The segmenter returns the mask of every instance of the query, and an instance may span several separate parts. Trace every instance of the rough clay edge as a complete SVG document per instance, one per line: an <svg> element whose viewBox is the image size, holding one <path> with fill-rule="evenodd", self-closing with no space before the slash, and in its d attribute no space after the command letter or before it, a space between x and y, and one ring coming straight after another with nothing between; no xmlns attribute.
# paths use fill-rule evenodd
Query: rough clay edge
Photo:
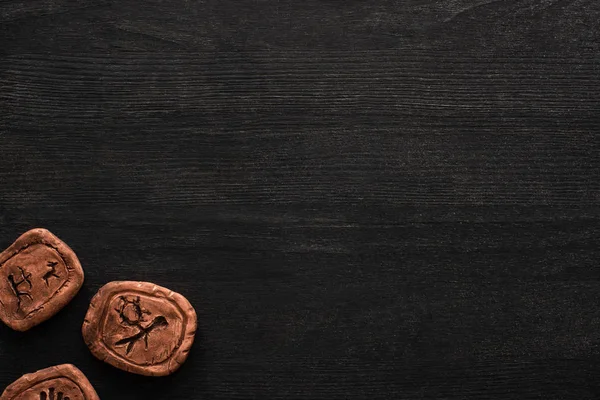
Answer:
<svg viewBox="0 0 600 400"><path fill-rule="evenodd" d="M72 380L77 383L80 388L83 392L85 400L100 400L94 388L87 378L78 368L71 364L62 364L37 371L33 373L25 374L7 387L0 397L0 400L12 400L18 395L33 386L43 381L50 379L55 379L64 377Z"/></svg>
<svg viewBox="0 0 600 400"><path fill-rule="evenodd" d="M51 300L51 304L57 308L55 310L51 310L46 303L38 310L31 313L25 318L21 320L15 320L6 315L3 309L0 306L0 319L8 326L17 331L25 331L44 322L54 316L68 304L76 295L82 287L84 279L84 273L81 264L74 251L65 243L49 231L43 228L34 228L24 233L10 246L0 254L0 265L16 254L22 248L31 244L46 244L58 249L59 253L73 270L59 295Z"/></svg>
<svg viewBox="0 0 600 400"><path fill-rule="evenodd" d="M92 299L82 327L82 332L85 343L95 357L117 368L129 372L147 376L165 376L174 373L186 360L194 341L197 328L197 316L195 310L189 301L182 295L160 286L149 282L125 281L113 281L102 287ZM155 295L173 300L183 311L188 318L183 339L179 347L168 361L152 366L140 366L130 364L110 354L104 345L95 339L100 328L100 316L112 294L123 290L138 289L151 295Z"/></svg>

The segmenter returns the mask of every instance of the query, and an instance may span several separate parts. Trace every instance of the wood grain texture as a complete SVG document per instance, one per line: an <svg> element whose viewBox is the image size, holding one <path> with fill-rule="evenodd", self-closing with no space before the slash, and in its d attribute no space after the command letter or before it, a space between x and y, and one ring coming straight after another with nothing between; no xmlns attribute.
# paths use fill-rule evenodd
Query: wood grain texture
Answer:
<svg viewBox="0 0 600 400"><path fill-rule="evenodd" d="M600 317L599 311L600 163L600 3L592 1L490 0L257 1L112 1L13 0L0 2L0 246L4 248L30 227L45 226L74 248L86 272L86 283L76 299L53 319L23 335L0 326L0 386L6 386L25 372L67 362L78 365L104 399L596 399L600 394ZM105 282L122 279L152 281L185 295L198 311L199 334L188 360L174 376L156 379L128 375L92 358L79 331L90 299Z"/></svg>

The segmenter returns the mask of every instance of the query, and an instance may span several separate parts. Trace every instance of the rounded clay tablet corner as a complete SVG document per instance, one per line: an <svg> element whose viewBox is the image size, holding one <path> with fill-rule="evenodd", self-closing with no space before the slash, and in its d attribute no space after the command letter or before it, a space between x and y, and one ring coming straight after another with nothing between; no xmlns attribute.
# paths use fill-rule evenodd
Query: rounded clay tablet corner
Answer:
<svg viewBox="0 0 600 400"><path fill-rule="evenodd" d="M125 371L148 376L164 376L175 372L187 358L195 337L197 326L197 318L195 310L185 297L170 290L148 282L119 281L109 283L100 289L92 300L83 324L82 331L85 342L95 357Z"/></svg>
<svg viewBox="0 0 600 400"><path fill-rule="evenodd" d="M29 231L20 236L14 243L0 254L0 320L13 329L19 331L25 331L51 318L69 303L79 291L83 283L84 275L80 262L74 252L62 241L46 229L37 228Z"/></svg>
<svg viewBox="0 0 600 400"><path fill-rule="evenodd" d="M0 396L0 400L27 400L31 399L40 400L99 400L98 395L89 381L81 371L73 365L69 364L64 364L37 371L37 372L24 375L6 388L2 395Z"/></svg>

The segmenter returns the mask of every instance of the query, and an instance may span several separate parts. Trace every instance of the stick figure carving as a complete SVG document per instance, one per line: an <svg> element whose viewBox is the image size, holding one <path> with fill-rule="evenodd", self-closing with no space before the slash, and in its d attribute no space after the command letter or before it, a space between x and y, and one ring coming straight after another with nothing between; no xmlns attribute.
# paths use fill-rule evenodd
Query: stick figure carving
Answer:
<svg viewBox="0 0 600 400"><path fill-rule="evenodd" d="M50 269L43 277L44 282L45 281L47 287L49 285L48 280L52 277L60 278L56 271L56 267L58 266L58 262L54 261L48 261L47 263L47 267L51 268Z"/></svg>
<svg viewBox="0 0 600 400"><path fill-rule="evenodd" d="M150 323L144 326L142 322L146 322L146 315L151 315L150 311L144 309L141 305L139 296L132 300L124 296L120 296L120 306L114 310L120 314L121 324L138 328L137 334L119 340L114 344L117 346L126 346L126 355L131 352L137 342L143 339L145 344L145 349L148 350L148 339L150 334L153 330L169 326L167 319L163 316L157 316Z"/></svg>
<svg viewBox="0 0 600 400"><path fill-rule="evenodd" d="M28 290L32 290L32 284L30 280L31 276L31 273L27 273L21 266L16 267L19 269L21 275L21 279L17 282L13 274L8 274L8 279L14 294L17 298L17 303L19 310L21 306L22 297L25 297L32 301L33 299L31 295L28 291L23 291L19 288L24 284L28 284Z"/></svg>
<svg viewBox="0 0 600 400"><path fill-rule="evenodd" d="M29 231L20 236L14 243L5 250L0 252L0 305L2 309L0 313L0 321L17 331L26 331L52 317L74 298L82 286L85 277L79 261L75 253L62 241L47 230L40 228L36 228Z"/></svg>

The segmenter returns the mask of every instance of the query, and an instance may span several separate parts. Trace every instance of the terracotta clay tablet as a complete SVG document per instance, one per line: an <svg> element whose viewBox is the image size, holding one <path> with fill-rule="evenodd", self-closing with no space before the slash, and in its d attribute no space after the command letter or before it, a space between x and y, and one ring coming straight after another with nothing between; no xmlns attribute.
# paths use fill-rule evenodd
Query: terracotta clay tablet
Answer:
<svg viewBox="0 0 600 400"><path fill-rule="evenodd" d="M84 339L94 356L118 368L137 374L153 376L162 376L172 374L184 362L193 343L197 325L196 312L186 298L165 288L146 282L112 282L102 287L92 300L82 328Z"/></svg>
<svg viewBox="0 0 600 400"><path fill-rule="evenodd" d="M74 252L62 241L45 229L32 229L21 236L10 247L0 254L0 319L6 324L17 331L25 331L53 316L72 300L83 284L84 274L79 261Z"/></svg>
<svg viewBox="0 0 600 400"><path fill-rule="evenodd" d="M41 370L34 373L25 375L7 387L0 398L0 400L99 400L98 396L91 384L81 371L74 366L69 364L65 364Z"/></svg>

